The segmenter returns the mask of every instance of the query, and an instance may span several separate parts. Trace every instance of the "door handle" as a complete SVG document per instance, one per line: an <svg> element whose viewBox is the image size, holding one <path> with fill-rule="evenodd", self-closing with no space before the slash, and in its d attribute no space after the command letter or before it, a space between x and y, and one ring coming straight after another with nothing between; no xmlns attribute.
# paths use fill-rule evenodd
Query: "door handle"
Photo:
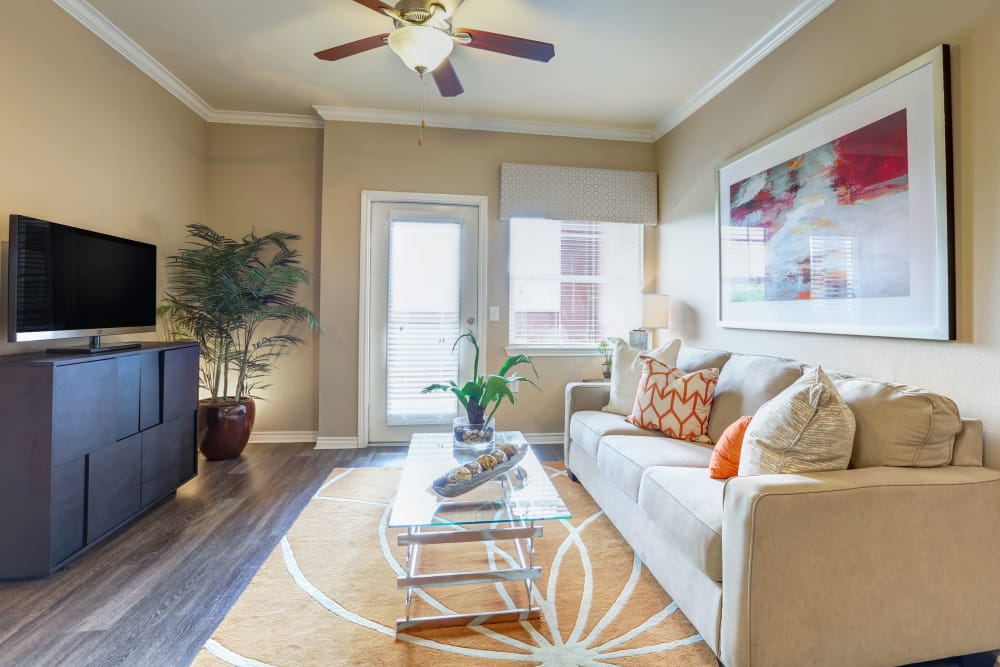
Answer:
<svg viewBox="0 0 1000 667"><path fill-rule="evenodd" d="M475 324L475 318L470 316L471 317L466 318L466 322L468 325L472 325Z"/></svg>

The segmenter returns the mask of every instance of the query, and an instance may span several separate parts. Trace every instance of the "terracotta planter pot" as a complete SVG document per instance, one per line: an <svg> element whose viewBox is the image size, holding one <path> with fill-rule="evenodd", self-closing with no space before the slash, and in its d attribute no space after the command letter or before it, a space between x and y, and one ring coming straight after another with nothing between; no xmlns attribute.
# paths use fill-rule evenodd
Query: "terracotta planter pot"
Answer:
<svg viewBox="0 0 1000 667"><path fill-rule="evenodd" d="M239 457L246 446L254 424L255 414L254 400L246 399L242 403L215 404L209 399L199 400L198 417L198 433L199 449L208 460L220 460Z"/></svg>

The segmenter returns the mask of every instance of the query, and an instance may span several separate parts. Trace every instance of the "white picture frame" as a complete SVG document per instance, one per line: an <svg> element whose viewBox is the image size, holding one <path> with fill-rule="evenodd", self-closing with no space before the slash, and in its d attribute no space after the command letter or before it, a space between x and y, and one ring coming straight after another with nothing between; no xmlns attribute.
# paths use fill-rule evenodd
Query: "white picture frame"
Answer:
<svg viewBox="0 0 1000 667"><path fill-rule="evenodd" d="M947 45L943 44L725 162L717 171L718 320L721 327L945 340L955 340L953 195L951 177L949 62Z"/></svg>

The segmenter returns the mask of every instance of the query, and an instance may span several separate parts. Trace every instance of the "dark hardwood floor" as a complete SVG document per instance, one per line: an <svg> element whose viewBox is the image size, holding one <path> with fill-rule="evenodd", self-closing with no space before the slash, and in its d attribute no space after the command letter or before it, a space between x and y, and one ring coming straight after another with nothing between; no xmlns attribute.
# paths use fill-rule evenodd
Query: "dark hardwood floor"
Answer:
<svg viewBox="0 0 1000 667"><path fill-rule="evenodd" d="M199 476L181 488L174 496L61 571L45 579L0 583L0 666L35 667L73 666L185 666L189 664L333 467L400 466L406 456L404 447L373 447L362 450L315 450L311 444L250 444L241 459L218 462L200 461ZM538 445L535 450L542 460L562 459L562 445Z"/></svg>
<svg viewBox="0 0 1000 667"><path fill-rule="evenodd" d="M403 447L373 447L362 450L315 450L308 444L281 445L251 444L241 459L219 462L200 461L199 476L180 489L176 495L58 573L44 579L0 583L0 667L113 666L185 666L190 663L332 468L401 465L406 455ZM986 667L994 665L994 653L926 663L927 667ZM533 445L541 461L562 461L562 445Z"/></svg>

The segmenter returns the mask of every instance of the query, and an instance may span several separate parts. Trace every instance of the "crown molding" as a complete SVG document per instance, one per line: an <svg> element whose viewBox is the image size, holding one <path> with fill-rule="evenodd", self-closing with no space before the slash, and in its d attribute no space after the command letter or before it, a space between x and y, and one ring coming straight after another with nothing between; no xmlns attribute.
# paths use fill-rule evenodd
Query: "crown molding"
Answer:
<svg viewBox="0 0 1000 667"><path fill-rule="evenodd" d="M804 0L800 4L676 110L668 115L653 129L618 128L444 114L426 114L427 125L447 128L648 143L654 142L686 119L832 4L836 0ZM322 120L308 115L216 110L85 0L51 0L58 6L206 121L216 123L315 128L322 127ZM421 114L413 112L347 107L315 106L315 110L324 120L413 125L420 124Z"/></svg>
<svg viewBox="0 0 1000 667"><path fill-rule="evenodd" d="M212 123L291 127L306 128L323 128L324 120L316 116L308 115L238 111L212 110L206 120Z"/></svg>
<svg viewBox="0 0 1000 667"><path fill-rule="evenodd" d="M85 0L51 0L58 6L101 39L130 62L205 120L214 112L212 107L103 15Z"/></svg>
<svg viewBox="0 0 1000 667"><path fill-rule="evenodd" d="M656 139L652 131L623 128L612 128L544 122L522 121L509 119L430 113L422 115L417 112L399 111L368 108L317 106L313 106L321 118L327 121L341 121L406 125L419 125L423 118L429 127L529 134L620 141L651 143Z"/></svg>
<svg viewBox="0 0 1000 667"><path fill-rule="evenodd" d="M778 47L833 3L836 0L803 0L768 32L747 49L675 111L671 112L657 125L655 137L658 139L680 124Z"/></svg>

